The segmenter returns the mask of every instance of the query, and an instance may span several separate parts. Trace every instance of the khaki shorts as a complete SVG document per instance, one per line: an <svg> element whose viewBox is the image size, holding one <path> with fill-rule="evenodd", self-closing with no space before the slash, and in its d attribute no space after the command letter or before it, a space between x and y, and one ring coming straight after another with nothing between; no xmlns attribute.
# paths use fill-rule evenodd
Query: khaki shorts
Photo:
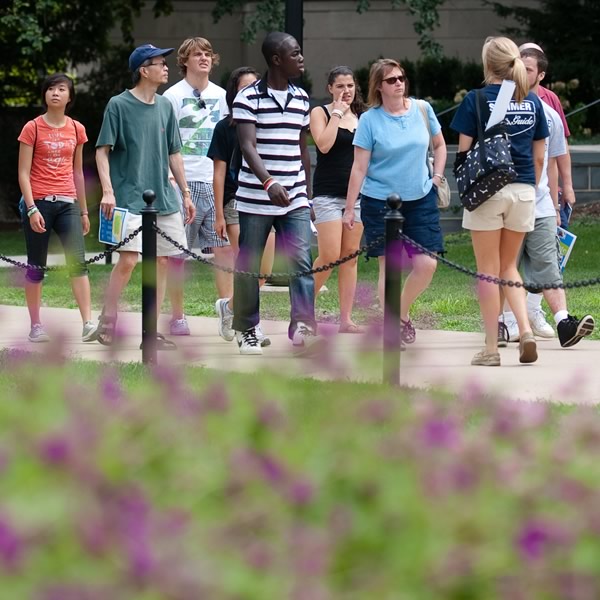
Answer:
<svg viewBox="0 0 600 600"><path fill-rule="evenodd" d="M533 232L535 220L535 187L529 184L513 183L506 186L473 211L464 211L462 224L464 229L479 231L494 231L502 228L517 232Z"/></svg>
<svg viewBox="0 0 600 600"><path fill-rule="evenodd" d="M230 200L224 207L224 214L226 225L239 225L239 214L235 206L235 200Z"/></svg>
<svg viewBox="0 0 600 600"><path fill-rule="evenodd" d="M187 249L187 244L182 213L178 212L167 215L157 215L157 227L171 238L176 241ZM177 256L182 254L181 251L174 246L157 233L157 256ZM141 231L133 240L118 250L142 253L142 235ZM128 218L126 236L131 234L135 230L142 225L142 216L129 213Z"/></svg>

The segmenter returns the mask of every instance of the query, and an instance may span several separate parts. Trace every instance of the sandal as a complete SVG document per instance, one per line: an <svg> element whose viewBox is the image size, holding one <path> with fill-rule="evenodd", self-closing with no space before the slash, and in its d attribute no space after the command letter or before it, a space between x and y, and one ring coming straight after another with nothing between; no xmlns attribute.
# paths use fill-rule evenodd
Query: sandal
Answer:
<svg viewBox="0 0 600 600"><path fill-rule="evenodd" d="M177 350L177 345L170 340L166 339L164 335L160 333L157 333L156 346L156 350L169 351ZM138 349L143 350L143 341Z"/></svg>
<svg viewBox="0 0 600 600"><path fill-rule="evenodd" d="M99 317L99 321L96 333L96 338L99 343L106 346L112 345L114 341L117 317L116 316L106 316L103 311Z"/></svg>
<svg viewBox="0 0 600 600"><path fill-rule="evenodd" d="M402 341L406 344L411 344L415 342L416 338L416 332L414 327L410 319L406 320L400 319L401 329L401 337Z"/></svg>
<svg viewBox="0 0 600 600"><path fill-rule="evenodd" d="M359 326L353 323L349 323L351 324L344 325L339 327L338 332L338 333L359 334L364 333L364 329Z"/></svg>

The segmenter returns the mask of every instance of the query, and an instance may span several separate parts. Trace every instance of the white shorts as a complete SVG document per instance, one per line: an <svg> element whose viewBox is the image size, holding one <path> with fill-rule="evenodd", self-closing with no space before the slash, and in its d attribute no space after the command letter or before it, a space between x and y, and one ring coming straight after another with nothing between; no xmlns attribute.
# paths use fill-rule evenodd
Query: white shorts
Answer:
<svg viewBox="0 0 600 600"><path fill-rule="evenodd" d="M167 215L157 215L157 227L171 238L188 249L186 238L183 217L180 211ZM157 233L157 256L177 256L182 254L180 250ZM142 236L141 231L132 241L117 250L141 253L142 249ZM126 237L142 225L142 215L129 214L127 225Z"/></svg>

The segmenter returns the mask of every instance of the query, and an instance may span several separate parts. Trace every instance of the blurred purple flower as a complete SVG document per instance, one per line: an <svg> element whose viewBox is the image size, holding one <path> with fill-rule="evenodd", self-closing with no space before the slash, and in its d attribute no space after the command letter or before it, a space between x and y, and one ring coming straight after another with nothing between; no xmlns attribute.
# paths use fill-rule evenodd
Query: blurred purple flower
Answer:
<svg viewBox="0 0 600 600"><path fill-rule="evenodd" d="M53 466L65 466L70 460L72 455L71 444L67 437L61 434L53 434L40 441L38 445L38 452L43 462Z"/></svg>
<svg viewBox="0 0 600 600"><path fill-rule="evenodd" d="M459 431L454 421L449 418L435 418L435 417L425 422L421 431L421 439L426 446L433 448L454 448L458 445L460 438Z"/></svg>
<svg viewBox="0 0 600 600"><path fill-rule="evenodd" d="M22 539L6 517L0 516L0 563L5 569L10 570L17 568L23 557L24 543Z"/></svg>
<svg viewBox="0 0 600 600"><path fill-rule="evenodd" d="M266 543L259 540L253 540L245 550L244 554L247 562L253 569L262 571L266 570L271 566L273 559L272 553Z"/></svg>
<svg viewBox="0 0 600 600"><path fill-rule="evenodd" d="M291 503L297 506L305 506L313 501L315 494L315 490L313 484L306 478L302 477L298 477L291 482L288 487L288 495Z"/></svg>
<svg viewBox="0 0 600 600"><path fill-rule="evenodd" d="M265 478L265 479L271 483L276 484L282 483L287 477L287 473L285 467L273 457L265 454L258 454L256 457L258 466L261 473Z"/></svg>
<svg viewBox="0 0 600 600"><path fill-rule="evenodd" d="M100 382L100 390L101 396L111 408L117 408L121 406L123 399L123 394L121 386L119 382L117 370L109 369L104 374Z"/></svg>
<svg viewBox="0 0 600 600"><path fill-rule="evenodd" d="M208 412L213 412L224 413L228 411L230 402L229 401L229 397L224 383L220 382L211 385L202 395L202 404L204 409Z"/></svg>
<svg viewBox="0 0 600 600"><path fill-rule="evenodd" d="M359 413L359 417L363 418L369 422L378 424L387 422L392 417L394 406L388 399L375 399L364 403L360 406Z"/></svg>
<svg viewBox="0 0 600 600"><path fill-rule="evenodd" d="M521 528L517 536L516 541L517 546L523 556L530 561L534 561L539 560L550 547L567 542L569 537L566 531L556 524L537 519L532 519L524 524Z"/></svg>
<svg viewBox="0 0 600 600"><path fill-rule="evenodd" d="M271 429L276 429L282 426L285 422L285 416L280 406L276 402L272 401L258 400L257 413L257 417L260 424Z"/></svg>

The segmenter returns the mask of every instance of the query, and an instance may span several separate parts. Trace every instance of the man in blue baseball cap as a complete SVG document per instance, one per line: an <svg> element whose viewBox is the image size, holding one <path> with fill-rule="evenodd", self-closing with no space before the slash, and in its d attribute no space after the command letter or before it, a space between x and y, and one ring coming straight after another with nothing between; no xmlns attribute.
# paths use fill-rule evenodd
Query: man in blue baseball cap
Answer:
<svg viewBox="0 0 600 600"><path fill-rule="evenodd" d="M130 56L129 61L129 67L132 72L134 72L147 61L150 59L160 56L166 57L173 52L174 48L161 49L151 44L144 44L135 49Z"/></svg>
<svg viewBox="0 0 600 600"><path fill-rule="evenodd" d="M141 225L141 211L145 206L142 196L144 190L151 189L156 193L154 208L158 209L157 226L172 239L187 248L183 217L180 210L181 202L169 180L169 168L182 192L185 223L193 221L195 213L186 179L181 152L181 140L175 116L170 101L157 94L158 87L168 82L168 68L165 58L173 49L160 49L148 43L136 48L129 57L129 66L132 72L133 87L110 99L106 107L102 125L96 145L96 160L102 191L100 210L107 219L111 218L115 207L126 208L129 212L126 231L123 237L128 236ZM112 271L98 328L98 342L109 346L114 339L118 300L136 265L141 248L141 235L119 248L120 256ZM180 255L180 250L158 235L157 242L158 269L157 298L159 308L164 296L168 256ZM175 345L159 335L158 349L171 349Z"/></svg>

